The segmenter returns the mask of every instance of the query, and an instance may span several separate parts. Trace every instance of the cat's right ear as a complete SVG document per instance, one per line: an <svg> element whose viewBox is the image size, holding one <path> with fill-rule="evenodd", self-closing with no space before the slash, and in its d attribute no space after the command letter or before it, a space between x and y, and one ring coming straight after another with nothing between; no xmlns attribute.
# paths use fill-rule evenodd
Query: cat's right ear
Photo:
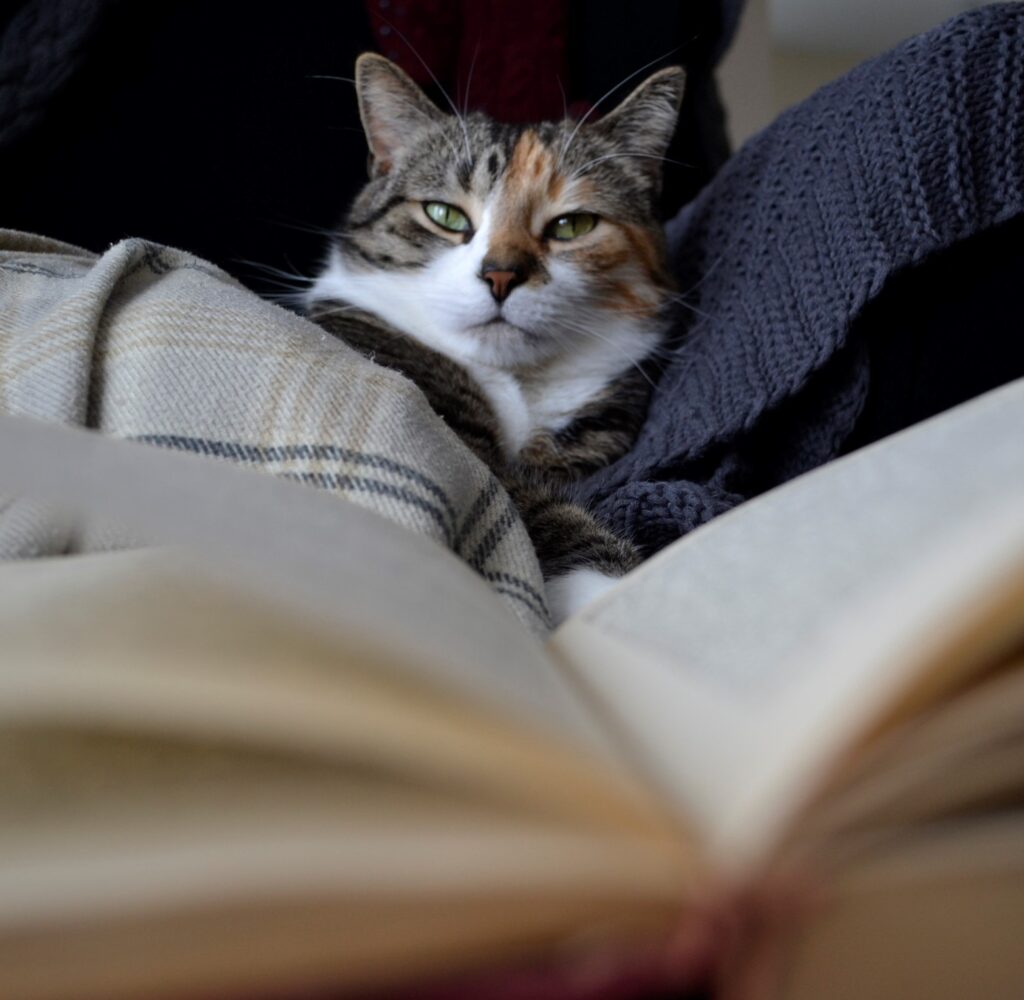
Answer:
<svg viewBox="0 0 1024 1000"><path fill-rule="evenodd" d="M375 53L364 53L358 57L355 67L355 79L360 115L369 147L371 173L388 173L400 149L409 142L413 135L429 125L443 120L445 116L406 73L388 59Z"/></svg>

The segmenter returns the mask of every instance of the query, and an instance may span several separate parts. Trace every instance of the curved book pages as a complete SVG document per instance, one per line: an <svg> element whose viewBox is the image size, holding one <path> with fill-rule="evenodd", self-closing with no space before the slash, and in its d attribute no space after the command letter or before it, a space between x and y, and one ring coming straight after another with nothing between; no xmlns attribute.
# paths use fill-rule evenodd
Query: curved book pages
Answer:
<svg viewBox="0 0 1024 1000"><path fill-rule="evenodd" d="M434 544L329 495L223 464L15 418L0 418L0 493L39 501L86 537L133 538L134 548L0 564L0 995L35 1000L272 995L313 989L402 991L440 977L541 963L571 947L638 949L667 937L717 898L803 894L802 917L762 922L723 974L739 996L770 946L775 993L785 998L1019 996L1024 988L1024 453L1024 385L1018 382L763 495L668 548L541 643L502 606L482 579Z"/></svg>

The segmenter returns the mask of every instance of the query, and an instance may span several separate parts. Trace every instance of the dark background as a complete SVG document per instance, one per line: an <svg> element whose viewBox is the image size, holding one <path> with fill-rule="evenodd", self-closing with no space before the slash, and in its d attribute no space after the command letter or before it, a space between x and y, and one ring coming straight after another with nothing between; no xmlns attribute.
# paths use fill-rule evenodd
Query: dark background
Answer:
<svg viewBox="0 0 1024 1000"><path fill-rule="evenodd" d="M345 81L360 51L386 48L413 72L420 68L406 44L387 28L387 46L370 17L412 18L399 0L293 0L272 4L186 0L160 4L142 0L8 0L0 9L0 224L57 238L98 252L125 236L139 236L184 249L213 261L261 292L283 291L289 279L262 269L309 275L323 255L325 237L365 178L366 153L352 85ZM671 214L703 185L727 155L723 115L711 73L738 19L740 3L709 0L631 4L617 0L563 2L552 21L553 0L540 3L419 2L419 36L429 42L452 41L455 50L481 45L470 32L528 42L532 16L550 36L552 22L564 36L542 40L561 55L557 65L526 66L536 84L535 94L508 94L479 83L470 92L470 106L529 121L531 108L548 109L555 82L563 86L569 106L579 113L643 64L685 63L690 77L678 134L668 155L682 163L667 166L663 214ZM435 70L461 103L466 58L461 65L439 65ZM644 74L640 74L600 107L613 106Z"/></svg>

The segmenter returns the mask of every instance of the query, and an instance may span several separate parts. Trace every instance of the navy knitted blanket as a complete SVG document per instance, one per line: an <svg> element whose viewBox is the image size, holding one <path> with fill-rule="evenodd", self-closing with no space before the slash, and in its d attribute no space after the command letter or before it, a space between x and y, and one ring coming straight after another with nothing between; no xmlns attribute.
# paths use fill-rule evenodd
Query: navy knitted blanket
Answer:
<svg viewBox="0 0 1024 1000"><path fill-rule="evenodd" d="M632 452L582 485L582 498L610 525L631 535L650 553L755 494L839 455L853 434L868 394L871 366L863 343L849 332L864 309L900 271L1024 212L1024 5L999 4L962 15L858 68L786 113L737 152L701 193L667 228L680 282L679 337L654 394L648 419ZM1019 295L1007 305L1022 315Z"/></svg>

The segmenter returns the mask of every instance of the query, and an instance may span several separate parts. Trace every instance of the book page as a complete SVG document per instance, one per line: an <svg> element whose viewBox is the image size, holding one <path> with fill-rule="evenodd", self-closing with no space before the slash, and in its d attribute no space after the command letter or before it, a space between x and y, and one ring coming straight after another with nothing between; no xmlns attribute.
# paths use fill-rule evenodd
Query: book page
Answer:
<svg viewBox="0 0 1024 1000"><path fill-rule="evenodd" d="M982 680L857 749L830 780L824 799L813 802L793 832L793 842L784 846L787 860L794 854L826 855L833 859L842 854L841 842L933 824L968 813L997 812L1024 800L1024 649Z"/></svg>
<svg viewBox="0 0 1024 1000"><path fill-rule="evenodd" d="M175 546L0 564L0 996L132 998L154 988L204 995L344 985L547 946L594 928L670 927L699 869L694 852L662 805L602 751L600 732L536 640L498 601L484 582L441 548L352 504L264 475L76 431L0 420L0 486L48 498L73 497L71 512L109 515Z"/></svg>
<svg viewBox="0 0 1024 1000"><path fill-rule="evenodd" d="M555 945L596 925L625 935L672 926L688 884L686 860L672 841L582 826L548 814L507 807L451 782L389 776L369 767L339 767L336 761L235 745L229 734L190 743L163 735L3 726L0 730L0 997L133 998L163 990L186 996L293 994L302 987L339 987L409 970L409 963L437 967L471 959L474 942L499 957L527 943ZM410 926L409 913L418 914L422 934Z"/></svg>
<svg viewBox="0 0 1024 1000"><path fill-rule="evenodd" d="M102 436L79 429L0 416L0 490L51 501L75 518L102 518L135 531L148 543L181 545L237 584L261 595L296 621L307 621L321 634L333 634L345 647L369 656L378 668L434 684L604 753L608 745L546 656L539 642L504 607L480 578L446 549L369 511L310 488L234 466Z"/></svg>
<svg viewBox="0 0 1024 1000"><path fill-rule="evenodd" d="M421 784L510 809L607 828L637 829L646 814L635 791L616 778L616 771L558 735L396 673L374 648L346 643L198 561L185 559L179 551L149 549L0 564L0 633L3 637L3 663L0 672L0 752L9 734L27 731L110 734L131 745L164 746L168 757L186 756L189 745L214 741L255 757L284 754L315 774L328 770L376 773L380 786ZM74 783L79 755L64 754L65 780Z"/></svg>
<svg viewBox="0 0 1024 1000"><path fill-rule="evenodd" d="M1024 382L1018 382L837 461L737 509L674 544L557 631L550 645L618 731L623 744L653 774L724 860L750 865L772 847L792 813L828 771L838 753L881 716L921 673L970 669L970 657L994 656L1021 631L1024 602ZM956 642L967 661L940 661Z"/></svg>

